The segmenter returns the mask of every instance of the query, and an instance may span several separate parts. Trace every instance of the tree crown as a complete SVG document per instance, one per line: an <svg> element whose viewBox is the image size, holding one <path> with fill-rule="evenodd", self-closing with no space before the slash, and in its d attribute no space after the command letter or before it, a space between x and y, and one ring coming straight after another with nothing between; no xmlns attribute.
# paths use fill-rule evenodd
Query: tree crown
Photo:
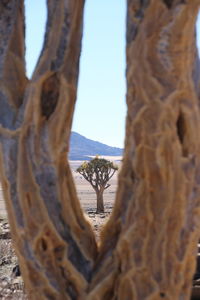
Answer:
<svg viewBox="0 0 200 300"><path fill-rule="evenodd" d="M84 162L80 167L78 167L76 171L82 175L88 182L90 182L94 189L95 188L99 189L101 188L105 189L109 187L111 185L107 184L107 183L114 174L118 169L118 166L111 161L108 160L103 158L99 158L97 155L95 158L88 162Z"/></svg>

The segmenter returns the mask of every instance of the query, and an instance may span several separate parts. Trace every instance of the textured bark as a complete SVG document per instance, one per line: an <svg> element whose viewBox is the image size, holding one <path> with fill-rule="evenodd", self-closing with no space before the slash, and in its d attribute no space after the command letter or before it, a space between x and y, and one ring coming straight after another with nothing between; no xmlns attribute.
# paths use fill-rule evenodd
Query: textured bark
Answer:
<svg viewBox="0 0 200 300"><path fill-rule="evenodd" d="M199 163L200 123L198 91L199 83L196 61L195 23L200 1L169 1L171 5L165 5L167 1L134 1L128 0L127 29L127 103L128 109L126 125L126 133L125 150L122 169L120 174L116 201L112 216L104 231L97 268L97 274L95 280L100 282L102 273L105 282L115 276L115 285L110 290L110 299L190 299L192 277L194 272L196 255L196 246L199 235L199 207L200 203L199 184L200 167ZM103 292L101 287L99 293Z"/></svg>
<svg viewBox="0 0 200 300"><path fill-rule="evenodd" d="M189 299L192 279L195 268L196 245L199 236L200 210L200 146L199 81L196 64L195 23L200 1L128 0L127 31L127 114L125 152L113 214L103 233L101 247L97 249L94 234L84 218L76 193L69 165L66 161L77 86L78 69L82 31L83 0L48 0L48 19L44 46L32 79L28 81L25 75L24 50L24 12L22 0L1 0L0 5L0 125L0 150L1 180L5 196L12 236L20 263L21 270L30 299L132 300Z"/></svg>
<svg viewBox="0 0 200 300"><path fill-rule="evenodd" d="M96 245L94 235L89 225L84 219L76 193L69 165L66 161L66 155L69 145L69 138L76 95L80 49L82 33L82 18L84 1L48 0L48 19L43 49L31 81L28 82L25 76L24 47L23 1L12 0L10 1L1 1L0 7L1 45L0 68L2 81L0 98L1 104L1 181L3 186L12 234L22 273L30 299L83 299L93 267L93 261L96 256Z"/></svg>

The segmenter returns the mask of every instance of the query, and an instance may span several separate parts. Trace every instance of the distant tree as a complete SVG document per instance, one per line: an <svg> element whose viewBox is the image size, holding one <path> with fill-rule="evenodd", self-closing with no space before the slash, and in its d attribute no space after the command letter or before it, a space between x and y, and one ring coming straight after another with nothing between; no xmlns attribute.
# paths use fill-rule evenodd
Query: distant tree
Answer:
<svg viewBox="0 0 200 300"><path fill-rule="evenodd" d="M77 167L77 172L81 174L91 185L95 191L97 196L97 213L105 212L104 211L104 205L103 196L104 190L108 188L111 185L107 183L118 169L118 166L114 164L110 161L102 158L95 157L95 158L88 162L84 162L78 169Z"/></svg>

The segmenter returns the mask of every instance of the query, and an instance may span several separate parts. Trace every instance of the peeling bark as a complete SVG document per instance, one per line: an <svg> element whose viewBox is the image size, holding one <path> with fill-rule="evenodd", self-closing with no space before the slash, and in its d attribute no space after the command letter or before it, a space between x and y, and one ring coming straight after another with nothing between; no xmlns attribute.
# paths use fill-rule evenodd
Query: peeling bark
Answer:
<svg viewBox="0 0 200 300"><path fill-rule="evenodd" d="M0 2L0 108L0 161L1 177L11 229L12 237L19 260L22 273L30 299L130 300L189 299L192 279L195 268L196 245L199 237L200 209L200 125L199 102L199 82L196 64L195 31L195 23L200 1L173 1L151 0L144 1L128 0L127 29L127 112L125 151L122 169L120 174L115 206L111 217L102 234L101 246L97 249L95 238L90 226L84 218L77 196L69 165L66 158L76 95L82 32L83 0L70 0L48 1L48 18L44 46L32 78L29 82L25 75L24 50L24 14L23 1L12 0Z"/></svg>

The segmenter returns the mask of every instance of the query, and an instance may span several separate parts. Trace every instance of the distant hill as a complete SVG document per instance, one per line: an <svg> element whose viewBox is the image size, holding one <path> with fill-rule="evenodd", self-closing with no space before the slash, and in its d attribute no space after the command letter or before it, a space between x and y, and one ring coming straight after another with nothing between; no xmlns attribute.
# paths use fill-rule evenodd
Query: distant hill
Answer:
<svg viewBox="0 0 200 300"><path fill-rule="evenodd" d="M123 152L123 149L109 146L104 144L87 138L75 132L71 132L70 142L70 146L69 159L72 160L89 160L92 158L88 156L92 156L99 155L114 156L121 156Z"/></svg>

